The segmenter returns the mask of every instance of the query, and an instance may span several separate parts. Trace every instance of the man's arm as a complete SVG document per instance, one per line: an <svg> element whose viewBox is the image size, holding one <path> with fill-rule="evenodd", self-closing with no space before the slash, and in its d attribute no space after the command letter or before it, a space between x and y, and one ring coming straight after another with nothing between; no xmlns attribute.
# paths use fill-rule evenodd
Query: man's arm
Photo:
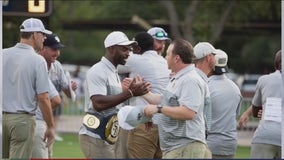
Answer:
<svg viewBox="0 0 284 160"><path fill-rule="evenodd" d="M163 106L161 110L161 113L170 117L177 120L191 120L195 117L196 113L196 112L190 109L185 106L177 106L175 107ZM158 113L158 106L156 105L149 105L144 109L144 114L145 112L146 116L151 117L155 114Z"/></svg>
<svg viewBox="0 0 284 160"><path fill-rule="evenodd" d="M127 90L122 91L122 93L115 95L95 95L91 96L93 107L96 111L100 111L108 109L113 107L117 105L134 96L141 96L149 92L151 88L151 87L150 83L144 81L141 79L143 78L138 76L132 81Z"/></svg>

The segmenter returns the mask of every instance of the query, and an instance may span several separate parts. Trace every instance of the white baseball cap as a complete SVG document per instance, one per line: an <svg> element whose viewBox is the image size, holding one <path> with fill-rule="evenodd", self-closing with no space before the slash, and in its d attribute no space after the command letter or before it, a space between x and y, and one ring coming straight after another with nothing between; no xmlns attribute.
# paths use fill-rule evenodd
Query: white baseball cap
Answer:
<svg viewBox="0 0 284 160"><path fill-rule="evenodd" d="M28 18L30 19L26 19L21 25L20 28L20 32L41 32L47 34L52 34L52 32L48 30L46 30L41 20L36 18Z"/></svg>
<svg viewBox="0 0 284 160"><path fill-rule="evenodd" d="M194 46L194 52L196 59L200 59L212 53L215 54L216 50L210 43L206 42L200 42Z"/></svg>
<svg viewBox="0 0 284 160"><path fill-rule="evenodd" d="M218 74L226 73L228 69L227 68L228 56L224 51L220 49L216 49L216 50L215 54L216 52L215 58L216 62L215 66L215 70L214 72Z"/></svg>
<svg viewBox="0 0 284 160"><path fill-rule="evenodd" d="M166 32L165 31L163 28L157 27L152 27L154 28L150 28L147 32L149 34L155 39L162 40L172 40L168 37L168 33Z"/></svg>
<svg viewBox="0 0 284 160"><path fill-rule="evenodd" d="M116 45L126 46L136 43L137 45L137 42L135 41L130 41L128 38L123 32L119 31L114 31L110 33L106 38L104 42L105 48L106 48Z"/></svg>
<svg viewBox="0 0 284 160"><path fill-rule="evenodd" d="M127 105L127 106L122 107L119 111L117 115L118 117L118 123L120 127L126 130L130 130L133 129L141 124L148 122L151 119L144 115L144 108L146 107L145 105L141 106L131 106Z"/></svg>

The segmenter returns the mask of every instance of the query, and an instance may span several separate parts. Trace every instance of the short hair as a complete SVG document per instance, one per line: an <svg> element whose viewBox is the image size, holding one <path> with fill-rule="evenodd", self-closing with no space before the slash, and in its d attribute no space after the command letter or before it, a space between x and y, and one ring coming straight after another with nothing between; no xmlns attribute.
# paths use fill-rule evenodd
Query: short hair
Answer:
<svg viewBox="0 0 284 160"><path fill-rule="evenodd" d="M192 63L195 56L194 57L194 52L193 47L190 42L187 41L183 39L177 39L171 42L172 45L173 43L173 49L172 53L176 55L179 55L183 63L188 64Z"/></svg>
<svg viewBox="0 0 284 160"><path fill-rule="evenodd" d="M281 57L282 51L280 50L275 54L274 65L275 69L277 70L281 70Z"/></svg>
<svg viewBox="0 0 284 160"><path fill-rule="evenodd" d="M137 41L138 45L141 49L142 52L150 50L153 50L154 48L154 40L152 36L146 32L140 32L136 34L133 40Z"/></svg>
<svg viewBox="0 0 284 160"><path fill-rule="evenodd" d="M29 39L32 35L34 32L20 32L20 34L21 38L25 39Z"/></svg>

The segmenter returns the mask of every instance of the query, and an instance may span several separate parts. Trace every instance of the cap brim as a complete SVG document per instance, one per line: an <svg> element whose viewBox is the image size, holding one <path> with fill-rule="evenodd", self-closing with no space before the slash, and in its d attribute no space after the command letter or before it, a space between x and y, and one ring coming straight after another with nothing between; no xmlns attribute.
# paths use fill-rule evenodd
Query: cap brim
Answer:
<svg viewBox="0 0 284 160"><path fill-rule="evenodd" d="M48 46L48 47L56 49L63 48L65 48L65 45L61 44L55 44L57 45Z"/></svg>
<svg viewBox="0 0 284 160"><path fill-rule="evenodd" d="M154 39L160 40L164 40L171 41L171 39L167 37L159 37L153 36Z"/></svg>
<svg viewBox="0 0 284 160"><path fill-rule="evenodd" d="M135 41L125 41L127 42L122 42L116 45L125 46L136 44L139 44Z"/></svg>
<svg viewBox="0 0 284 160"><path fill-rule="evenodd" d="M52 34L52 31L44 29L46 30L42 31L40 31L46 34Z"/></svg>
<svg viewBox="0 0 284 160"><path fill-rule="evenodd" d="M227 66L223 67L215 66L215 71L214 72L218 74L226 73L228 71Z"/></svg>

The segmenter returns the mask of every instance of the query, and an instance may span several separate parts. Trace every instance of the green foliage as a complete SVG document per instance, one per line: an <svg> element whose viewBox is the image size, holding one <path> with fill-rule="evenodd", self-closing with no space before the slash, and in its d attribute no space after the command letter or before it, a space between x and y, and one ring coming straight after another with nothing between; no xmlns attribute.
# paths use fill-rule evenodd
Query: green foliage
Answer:
<svg viewBox="0 0 284 160"><path fill-rule="evenodd" d="M278 28L264 29L251 26L252 30L245 26L252 23L257 24L271 22L281 23L281 0L251 0L247 1L233 0L220 0L216 1L208 0L202 0L197 7L196 16L192 25L193 32L192 36L196 42L201 41L209 41L214 33L222 15L231 3L236 3L229 14L224 30L214 45L216 48L220 48L226 51L229 55L229 64L231 68L239 73L248 72L262 73L267 71L271 67L272 63L269 56L273 56L276 51L280 49L281 45L281 30ZM111 0L107 1L99 0L86 0L82 1L74 0L57 0L53 2L54 6L52 15L46 18L40 17L48 26L47 28L57 33L63 42L68 47L62 50L60 60L64 63L73 63L78 64L91 65L98 61L104 55L105 51L103 44L104 39L111 30L69 30L63 29L63 25L67 22L88 21L89 22L96 21L125 20L130 22L133 15L137 15L149 22L156 20L167 22L169 21L169 15L167 10L161 1L151 0ZM19 39L19 26L26 17L22 16L17 17L3 16L3 48L13 46ZM186 10L190 7L193 1L183 0L172 0L176 12L179 20L179 24L184 24L186 14ZM131 28L123 30L131 39L136 31ZM171 36L175 38L175 35L171 35L171 30L168 30Z"/></svg>

